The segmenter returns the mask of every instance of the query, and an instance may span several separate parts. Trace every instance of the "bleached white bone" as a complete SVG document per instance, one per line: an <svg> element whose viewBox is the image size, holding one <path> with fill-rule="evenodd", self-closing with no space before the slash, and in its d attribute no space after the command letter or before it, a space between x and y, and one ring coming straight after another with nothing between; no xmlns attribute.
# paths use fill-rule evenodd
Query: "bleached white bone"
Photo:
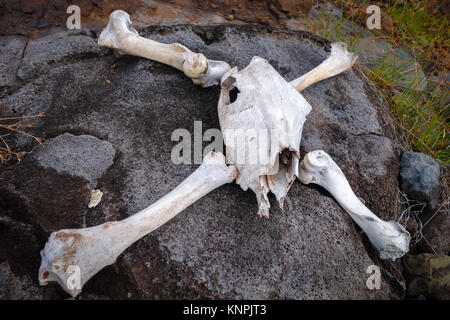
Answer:
<svg viewBox="0 0 450 320"><path fill-rule="evenodd" d="M328 154L321 150L317 150L307 154L300 164L299 176L299 180L306 184L312 183L317 184L326 189L347 212L356 223L366 234L372 244L378 251L381 258L394 260L403 256L409 251L410 234L398 223L394 221L384 221L371 212L359 199L352 190L346 178L341 170Z"/></svg>
<svg viewBox="0 0 450 320"><path fill-rule="evenodd" d="M300 92L311 85L317 82L331 77L346 71L350 69L354 64L357 59L357 56L347 51L347 47L345 43L339 42L331 44L331 53L329 57L318 66L313 69L302 76L290 82L291 86L292 85Z"/></svg>
<svg viewBox="0 0 450 320"><path fill-rule="evenodd" d="M224 75L221 82L222 86L218 106L219 120L226 148L227 162L236 165L238 172L237 182L245 191L249 188L256 193L258 204L258 215L268 218L270 205L266 194L270 191L274 193L281 206L290 187L297 177L298 167L300 156L300 143L303 126L307 115L311 110L311 106L295 88L286 81L265 59L254 56L249 65L239 72L234 68ZM255 139L250 136L252 132L267 133L267 142L259 134ZM239 143L243 138L247 138L247 143Z"/></svg>
<svg viewBox="0 0 450 320"><path fill-rule="evenodd" d="M194 172L172 191L153 204L127 219L120 221L109 222L93 227L81 229L69 229L53 232L41 253L42 260L39 273L39 280L41 285L45 285L51 282L57 282L65 291L74 296L80 293L83 286L89 279L106 266L113 264L121 253L137 240L161 226L187 207L211 191L224 184L232 182L237 174L234 166L226 166L225 157L220 153L211 152L206 155L202 164Z"/></svg>
<svg viewBox="0 0 450 320"><path fill-rule="evenodd" d="M108 25L99 36L98 43L100 47L105 47L115 49L120 53L124 53L145 58L166 64L184 72L184 74L192 79L194 83L206 87L218 84L223 74L229 70L230 66L226 63L222 61L209 60L202 53L194 53L184 46L178 43L166 44L142 37L138 33L131 25L132 23L128 14L122 10L116 10L111 13Z"/></svg>
<svg viewBox="0 0 450 320"><path fill-rule="evenodd" d="M103 194L100 189L95 189L97 190L92 190L90 200L88 204L88 208L93 208L97 206L100 202L102 198Z"/></svg>

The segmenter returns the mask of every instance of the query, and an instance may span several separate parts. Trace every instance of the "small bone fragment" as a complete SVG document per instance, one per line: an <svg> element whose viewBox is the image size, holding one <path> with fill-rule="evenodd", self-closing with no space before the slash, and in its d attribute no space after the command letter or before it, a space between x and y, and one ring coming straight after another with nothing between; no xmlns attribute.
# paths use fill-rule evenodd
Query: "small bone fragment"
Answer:
<svg viewBox="0 0 450 320"><path fill-rule="evenodd" d="M100 202L103 195L103 194L100 189L96 189L92 191L90 199L88 206L88 208L92 208L97 206Z"/></svg>
<svg viewBox="0 0 450 320"><path fill-rule="evenodd" d="M290 82L291 86L292 85L300 92L311 85L319 81L329 78L346 71L350 69L354 64L357 59L357 56L347 51L346 43L338 42L331 44L331 53L329 57L318 66L300 77Z"/></svg>
<svg viewBox="0 0 450 320"><path fill-rule="evenodd" d="M269 191L274 193L282 208L284 198L297 176L300 153L300 143L304 121L311 110L311 106L295 88L290 85L265 59L254 56L249 65L239 72L234 68L224 75L221 82L222 87L218 105L219 120L226 148L227 162L236 165L239 174L236 182L244 191L249 188L256 193L258 204L258 215L268 218L270 205L267 195ZM260 133L267 133L269 143L264 143ZM246 138L251 142L238 144L239 138ZM253 139L248 134L252 131L258 133L257 138ZM273 140L278 142L272 145ZM251 163L250 159L256 160Z"/></svg>
<svg viewBox="0 0 450 320"><path fill-rule="evenodd" d="M106 266L113 264L121 253L136 241L161 226L187 207L211 191L224 184L230 183L235 179L236 173L235 167L226 165L224 156L220 153L211 152L205 156L203 163L194 172L172 191L153 204L125 220L109 222L93 227L81 229L67 229L53 232L41 253L42 260L39 273L39 281L41 285L46 285L50 282L57 282L70 295L75 296L79 294L83 286L89 279ZM79 282L80 286L74 286L72 282L72 273L68 270L75 270L78 269L80 277Z"/></svg>
<svg viewBox="0 0 450 320"><path fill-rule="evenodd" d="M100 47L105 47L117 50L120 53L124 53L145 58L166 64L184 72L186 76L190 77L194 83L203 87L208 87L219 83L222 77L230 68L228 64L222 61L209 60L202 53L195 53L179 43L165 44L139 36L138 32L132 27L132 23L128 14L122 10L116 10L111 13L108 25L99 36L98 43Z"/></svg>
<svg viewBox="0 0 450 320"><path fill-rule="evenodd" d="M377 249L381 258L394 260L403 256L409 251L410 234L398 223L394 221L383 221L368 209L359 199L354 193L346 178L341 170L328 154L321 150L317 150L307 154L300 164L299 176L299 180L306 184L312 183L317 184L325 188L348 213L358 226L365 232L373 246Z"/></svg>

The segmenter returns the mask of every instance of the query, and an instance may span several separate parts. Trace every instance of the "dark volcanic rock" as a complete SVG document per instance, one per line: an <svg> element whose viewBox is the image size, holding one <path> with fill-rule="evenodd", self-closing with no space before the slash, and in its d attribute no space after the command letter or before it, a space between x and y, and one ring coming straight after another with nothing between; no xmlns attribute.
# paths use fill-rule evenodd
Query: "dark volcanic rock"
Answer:
<svg viewBox="0 0 450 320"><path fill-rule="evenodd" d="M14 300L39 299L43 299L43 293L32 281L29 275L21 277L16 276L11 270L7 262L2 262L0 265L0 300Z"/></svg>
<svg viewBox="0 0 450 320"><path fill-rule="evenodd" d="M84 57L99 53L100 50L97 44L92 38L82 34L81 31L51 30L47 35L29 40L20 67L16 74L22 79L28 79L47 72L53 63L60 61L64 59L76 57L80 55Z"/></svg>
<svg viewBox="0 0 450 320"><path fill-rule="evenodd" d="M22 57L22 53L25 47L26 43L26 37L17 37L13 36L15 37L0 38L0 87L5 86L13 86L16 82L16 74L21 62Z"/></svg>
<svg viewBox="0 0 450 320"><path fill-rule="evenodd" d="M421 249L425 252L443 254L450 255L450 212L444 209L437 212L433 211L429 212L422 219L423 223L425 224L422 233L424 238L419 244Z"/></svg>
<svg viewBox="0 0 450 320"><path fill-rule="evenodd" d="M403 260L403 262L408 279L407 296L412 297L417 297L421 295L431 299L450 300L450 257L447 255L438 255L426 253L425 254L415 255L406 255Z"/></svg>
<svg viewBox="0 0 450 320"><path fill-rule="evenodd" d="M439 164L431 157L422 153L410 152L403 152L401 159L400 179L401 183L401 188L407 195L411 199L423 201L427 202L431 208L436 208L439 200L440 184L440 171Z"/></svg>
<svg viewBox="0 0 450 320"><path fill-rule="evenodd" d="M401 298L404 291L401 264L379 260L373 248L351 219L323 189L294 182L286 200L283 213L271 197L271 217L267 220L257 218L256 196L234 184L224 186L207 195L164 226L132 245L113 266L105 268L85 286L81 298L96 296L116 298L175 298L378 299ZM42 249L50 230L96 225L114 219L122 219L151 204L174 188L198 166L171 163L171 149L178 142L170 140L174 129L185 128L193 134L194 121L203 121L203 130L219 127L217 112L219 88L201 89L179 71L153 61L127 56L99 55L54 62L48 66L47 74L32 73L28 83L0 101L11 112L30 114L44 111L46 115L31 132L48 140L67 132L76 136L87 134L109 142L116 151L114 162L96 184L104 193L101 204L89 211L87 205L90 190L86 179L69 173L76 170L55 171L57 156L48 151L46 157L53 160L52 168L46 168L31 155L17 165L11 165L0 171L0 177L8 183L0 185L0 192L3 196L0 214L34 228L23 236L36 237ZM387 109L356 72L351 71L307 88L303 93L313 108L305 125L301 153L323 149L331 155L343 170L358 196L364 198L367 206L384 219L397 219L395 208L399 154L398 141L388 128ZM328 56L329 44L309 34L270 30L258 27L204 27L177 26L145 29L141 34L166 43L176 41L213 59L226 61L241 68L245 67L254 55L265 57L287 80L292 80L316 66ZM381 289L371 291L366 286L368 266L378 264L382 271ZM30 150L34 144L31 139L18 137L15 147ZM38 267L25 273L35 281ZM15 237L8 236L3 245L14 245ZM23 258L7 256L0 260L19 261ZM25 244L25 249L36 254L36 248ZM203 34L211 34L206 44L202 38ZM38 290L55 290L56 285ZM68 296L60 290L60 297Z"/></svg>
<svg viewBox="0 0 450 320"><path fill-rule="evenodd" d="M52 168L59 172L67 173L71 175L82 177L93 183L102 176L113 163L115 152L114 148L109 142L101 140L93 136L85 135L75 136L69 133L65 133L47 141L43 144L36 147L33 151L33 157L38 161L39 165L45 168Z"/></svg>

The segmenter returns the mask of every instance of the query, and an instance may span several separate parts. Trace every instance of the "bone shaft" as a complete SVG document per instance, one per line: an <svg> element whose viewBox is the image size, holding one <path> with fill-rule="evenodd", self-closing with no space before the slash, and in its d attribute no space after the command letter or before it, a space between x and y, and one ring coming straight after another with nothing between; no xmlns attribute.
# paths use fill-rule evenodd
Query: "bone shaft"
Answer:
<svg viewBox="0 0 450 320"><path fill-rule="evenodd" d="M376 222L382 222L382 220L367 208L354 193L346 178L340 175L338 172L329 170L327 173L327 177L324 183L322 183L323 187L329 191L339 204L364 231L366 227L368 222L367 218L374 219L370 221ZM337 180L340 183L336 183Z"/></svg>
<svg viewBox="0 0 450 320"><path fill-rule="evenodd" d="M318 66L297 79L290 82L290 84L294 86L297 90L299 92L303 91L306 88L318 82L336 75L347 70L351 67L351 64L348 68L342 69L336 69L336 66L332 63L330 59L327 59Z"/></svg>
<svg viewBox="0 0 450 320"><path fill-rule="evenodd" d="M349 184L342 171L327 153L321 150L317 150L307 154L302 162L299 178L305 183L313 183L318 184L325 188L347 212L353 220L365 233L374 247L377 249L381 258L394 260L402 256L407 253L409 249L410 235L400 224L394 221L383 221L368 209L354 193Z"/></svg>
<svg viewBox="0 0 450 320"><path fill-rule="evenodd" d="M133 34L128 34L122 38L123 43L121 50L128 54L145 58L169 65L179 70L183 71L184 54L189 51L183 51L182 47L176 44L165 44Z"/></svg>
<svg viewBox="0 0 450 320"><path fill-rule="evenodd" d="M294 80L290 82L298 91L299 92L303 91L306 88L310 86L315 83L325 79L331 77L331 75L327 75L327 68L321 64L317 67L299 78Z"/></svg>
<svg viewBox="0 0 450 320"><path fill-rule="evenodd" d="M199 168L172 191L156 202L132 216L123 221L123 228L126 232L130 231L135 235L130 244L161 226L174 217L180 212L193 203L208 193L224 184L234 181L234 168L223 165L207 164L203 164Z"/></svg>
<svg viewBox="0 0 450 320"><path fill-rule="evenodd" d="M233 181L237 173L235 167L226 165L224 156L220 153L211 152L206 155L202 164L174 190L153 204L134 215L122 221L113 221L92 227L81 229L67 229L52 233L41 254L42 258L39 280L42 285L56 281L69 293L74 296L81 292L81 288L71 288L68 284L68 274L64 271L69 266L73 265L78 267L81 273L81 286L104 267L113 263L121 253L136 241L162 225L174 217L184 209L209 192L222 185Z"/></svg>
<svg viewBox="0 0 450 320"><path fill-rule="evenodd" d="M292 81L289 83L292 85L300 92L311 85L322 80L332 77L346 71L350 69L356 61L357 57L347 51L346 45L342 43L333 43L331 46L331 53L329 57L318 66L312 70L305 74L299 78Z"/></svg>
<svg viewBox="0 0 450 320"><path fill-rule="evenodd" d="M95 232L97 237L101 234L104 239L108 239L109 246L107 250L111 251L112 260L111 263L114 262L117 256L131 245L138 240L166 223L186 208L208 193L224 184L234 181L234 167L203 164L173 190L151 205L126 219L118 222L108 222L92 228Z"/></svg>

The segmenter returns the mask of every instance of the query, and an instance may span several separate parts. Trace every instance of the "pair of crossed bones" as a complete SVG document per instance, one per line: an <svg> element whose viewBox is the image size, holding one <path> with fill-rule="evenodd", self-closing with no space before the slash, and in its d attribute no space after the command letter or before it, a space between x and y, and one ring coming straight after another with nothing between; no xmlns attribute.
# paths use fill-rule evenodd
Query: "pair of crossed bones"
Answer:
<svg viewBox="0 0 450 320"><path fill-rule="evenodd" d="M299 92L318 81L334 76L351 68L357 58L340 43L332 44L330 56L318 66L299 78L288 83L264 58L253 57L249 65L240 71L221 61L208 60L202 53L194 53L181 44L165 44L141 37L131 25L130 17L126 12L118 10L111 13L108 24L99 37L98 44L127 54L145 58L169 65L182 71L197 84L205 87L221 84L221 92L218 104L218 114L226 148L227 160L222 153L211 152L206 155L201 165L175 189L153 204L125 220L108 222L97 226L81 229L69 229L53 232L41 253L42 261L39 273L40 285L56 282L71 295L75 296L81 292L81 288L89 279L106 266L114 263L119 255L136 241L164 224L197 200L218 187L235 180L244 190L251 189L257 195L259 215L268 218L270 206L267 195L269 191L274 193L281 206L290 187L297 177L304 183L315 183L326 189L349 214L365 233L382 258L395 260L408 252L410 235L401 225L393 221L384 222L368 209L355 195L341 170L328 154L321 150L308 153L300 164L300 140L304 122L312 107ZM236 146L228 129L250 129L277 130L278 147L260 145L255 149L245 145ZM255 164L236 162L236 154L243 153L264 153L269 161ZM68 269L72 266L79 266L81 287L70 285ZM236 88L239 92L235 101L231 101L229 92Z"/></svg>

